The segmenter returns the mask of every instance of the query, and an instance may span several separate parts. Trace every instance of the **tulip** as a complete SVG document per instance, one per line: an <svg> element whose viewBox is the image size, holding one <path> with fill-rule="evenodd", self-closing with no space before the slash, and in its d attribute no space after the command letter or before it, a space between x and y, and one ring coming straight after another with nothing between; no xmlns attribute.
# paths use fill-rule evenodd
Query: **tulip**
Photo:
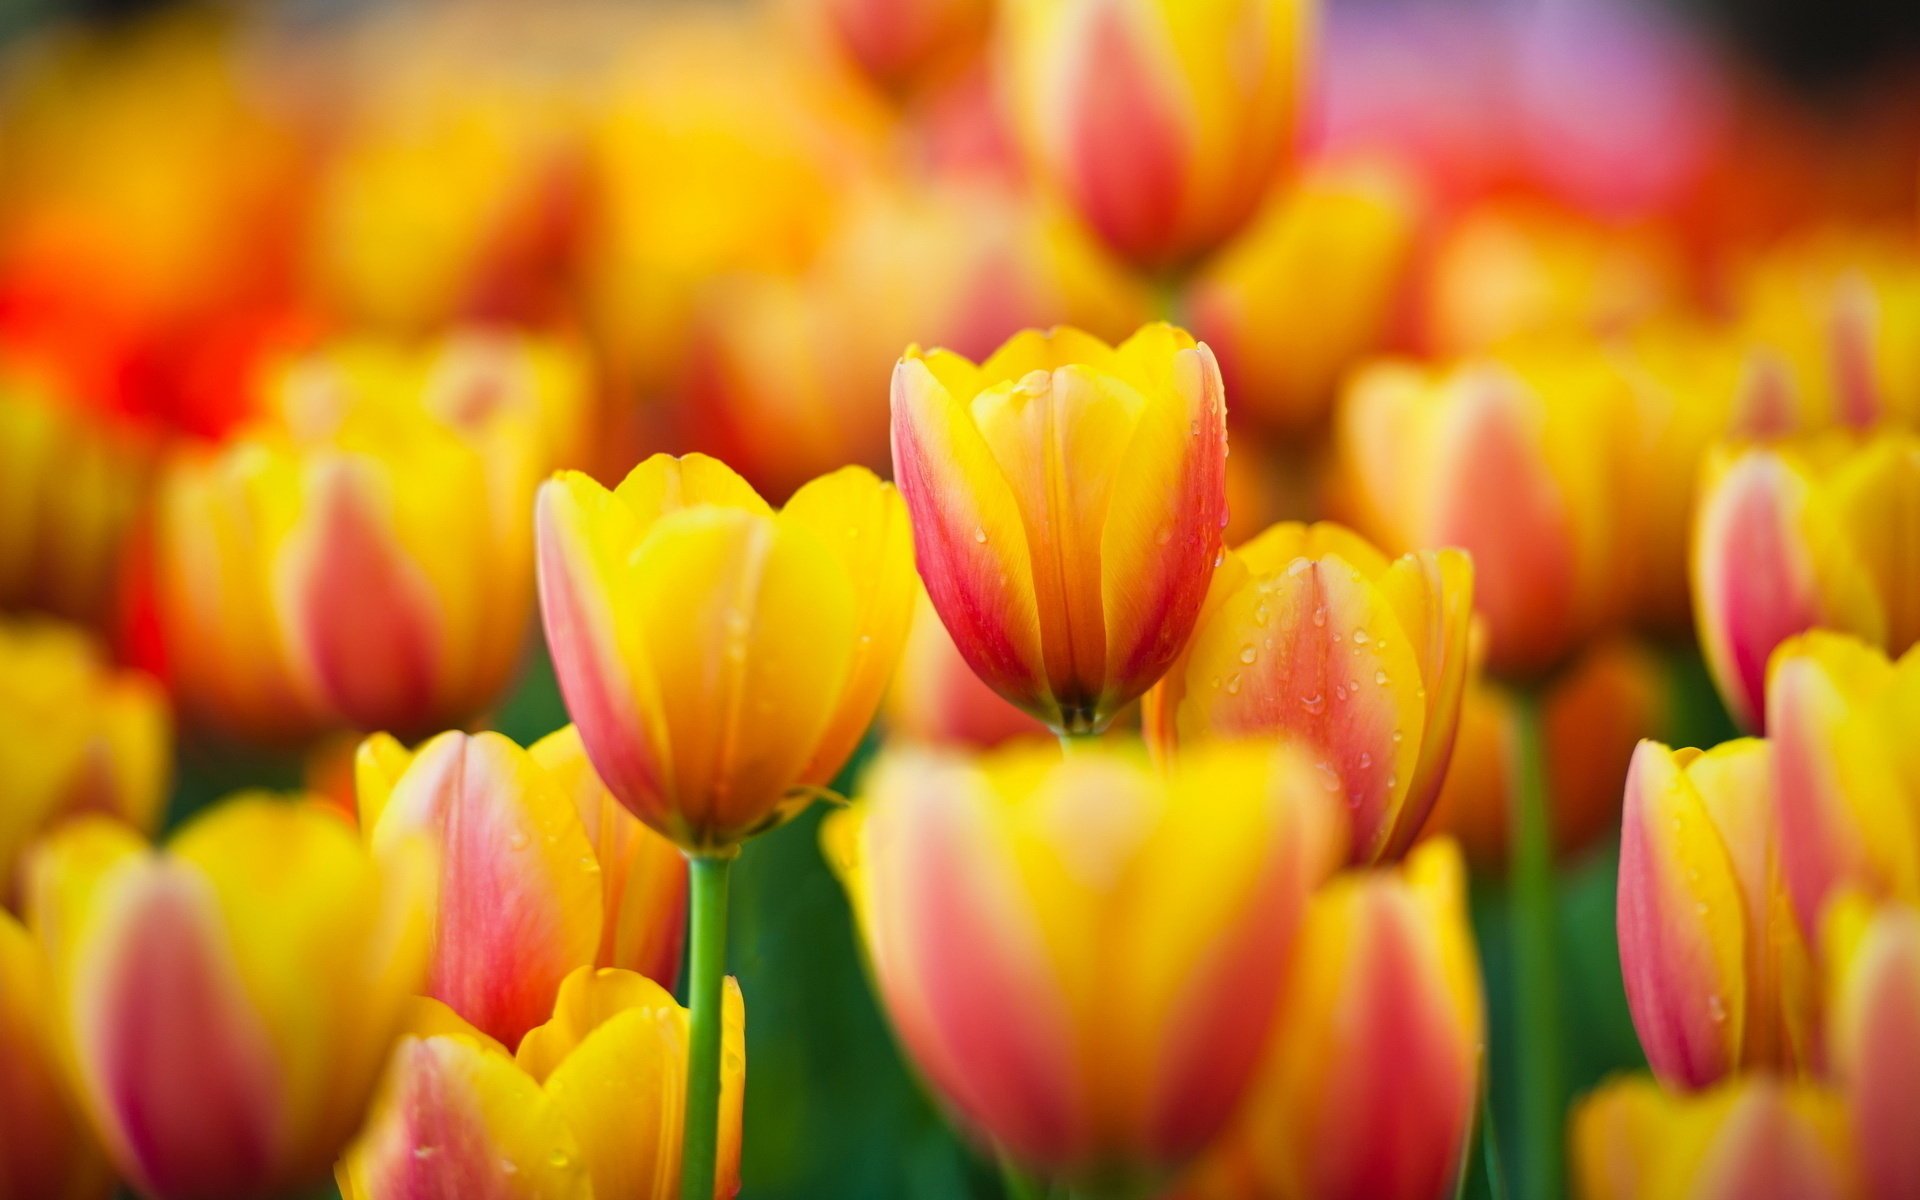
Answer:
<svg viewBox="0 0 1920 1200"><path fill-rule="evenodd" d="M992 17L993 0L812 0L808 7L847 58L875 83L892 92L904 91L962 60L978 49Z"/></svg>
<svg viewBox="0 0 1920 1200"><path fill-rule="evenodd" d="M500 734L442 733L412 753L384 734L361 744L355 769L361 824L376 854L423 837L439 849L436 925L426 991L490 1037L510 1047L548 1016L561 983L579 967L596 965L632 968L670 984L677 970L685 907L686 865L674 848L612 801L587 764L577 735L568 727L525 751Z"/></svg>
<svg viewBox="0 0 1920 1200"><path fill-rule="evenodd" d="M1635 752L1626 782L1618 892L1618 938L1628 1002L1641 1043L1656 1074L1670 1087L1701 1088L1748 1067L1791 1070L1811 1061L1812 975L1806 944L1798 933L1781 874L1782 832L1776 825L1771 784L1775 750L1765 742L1745 738L1704 752L1643 741Z"/></svg>
<svg viewBox="0 0 1920 1200"><path fill-rule="evenodd" d="M1547 686L1540 700L1548 799L1552 806L1551 830L1556 853L1565 860L1619 831L1621 788L1637 744L1666 726L1670 707L1665 666L1654 652L1635 641L1616 638L1596 643ZM1521 697L1510 687L1471 672L1462 703L1459 733L1439 795L1425 827L1425 834L1455 838L1476 869L1504 870L1511 856L1512 811L1519 786L1516 774Z"/></svg>
<svg viewBox="0 0 1920 1200"><path fill-rule="evenodd" d="M701 455L657 456L642 463L612 492L582 474L567 472L541 487L537 511L542 606L559 684L589 758L615 797L642 821L691 853L718 853L793 815L838 772L866 729L896 663L913 607L913 571L905 508L894 489L863 469L847 468L803 486L777 515L726 465Z"/></svg>
<svg viewBox="0 0 1920 1200"><path fill-rule="evenodd" d="M59 1059L51 1015L53 995L42 951L12 916L0 910L0 1121L7 1133L0 1141L0 1198L7 1200L104 1200L111 1192L111 1179L104 1159L67 1084Z"/></svg>
<svg viewBox="0 0 1920 1200"><path fill-rule="evenodd" d="M1336 445L1345 498L1357 527L1391 553L1431 546L1457 546L1472 555L1475 577L1474 604L1489 626L1488 665L1502 675L1539 673L1557 664L1617 615L1632 579L1624 568L1629 537L1613 511L1624 451L1624 382L1598 351L1540 351L1466 362L1436 375L1402 362L1377 365L1355 378L1337 415Z"/></svg>
<svg viewBox="0 0 1920 1200"><path fill-rule="evenodd" d="M1144 704L1144 723L1150 741L1163 756L1203 737L1290 736L1312 751L1324 790L1342 796L1349 810L1354 862L1365 863L1402 855L1418 834L1439 792L1453 745L1467 673L1474 572L1468 556L1454 550L1424 551L1392 561L1357 535L1337 524L1278 524L1231 554L1218 571L1190 643Z"/></svg>
<svg viewBox="0 0 1920 1200"><path fill-rule="evenodd" d="M1246 223L1291 155L1313 8L1302 0L1255 0L1234 4L1194 4L1178 0L1007 0L1002 16L1014 108L1035 170L1111 248L1137 266L1160 270L1188 265L1228 240Z"/></svg>
<svg viewBox="0 0 1920 1200"><path fill-rule="evenodd" d="M1810 938L1818 935L1826 902L1840 889L1858 889L1871 898L1920 903L1920 807L1909 734L1915 718L1916 682L1920 682L1920 651L1910 650L1895 662L1867 644L1840 634L1817 631L1786 640L1775 653L1768 696L1768 721L1776 751L1776 792L1785 876L1802 928Z"/></svg>
<svg viewBox="0 0 1920 1200"><path fill-rule="evenodd" d="M1744 724L1757 727L1764 713L1767 663L1775 648L1793 635L1816 627L1851 633L1897 654L1920 640L1920 555L1904 535L1903 513L1920 510L1920 438L1886 431L1859 442L1830 437L1780 445L1718 448L1709 458L1696 520L1692 572L1698 627L1704 652L1727 704Z"/></svg>
<svg viewBox="0 0 1920 1200"><path fill-rule="evenodd" d="M1166 672L1190 633L1220 554L1225 508L1225 402L1213 353L1183 332L1163 324L1146 327L1116 349L1074 329L1020 333L978 366L950 352L909 350L894 371L892 396L895 475L911 511L918 566L935 607L969 664L995 691L1063 733L1095 733Z"/></svg>
<svg viewBox="0 0 1920 1200"><path fill-rule="evenodd" d="M418 1200L423 1197L618 1198L622 1200L672 1200L680 1195L680 1124L687 1079L688 1015L658 983L625 970L581 968L565 978L548 1021L530 1030L514 1054L433 1000L418 1000L367 1126L339 1164L337 1176L345 1200ZM720 1177L712 1195L724 1199L737 1193L745 1067L744 1016L739 990L729 982L726 1001L726 1068Z"/></svg>
<svg viewBox="0 0 1920 1200"><path fill-rule="evenodd" d="M253 740L302 740L336 729L390 729L412 736L469 719L496 699L519 661L532 601L532 544L524 515L538 480L572 436L557 405L522 377L506 371L476 377L451 358L436 369L381 354L369 360L344 347L334 362L309 364L284 382L280 421L263 423L221 450L184 455L164 484L158 520L158 609L171 673L185 706L200 719ZM361 384L357 376L376 365L377 383Z"/></svg>
<svg viewBox="0 0 1920 1200"><path fill-rule="evenodd" d="M1572 1118L1570 1138L1576 1167L1577 1195L1584 1200L1844 1200L1855 1195L1855 1172L1847 1144L1844 1107L1838 1095L1815 1085L1784 1082L1760 1074L1738 1078L1696 1095L1669 1094L1648 1078L1615 1079L1579 1103Z"/></svg>
<svg viewBox="0 0 1920 1200"><path fill-rule="evenodd" d="M51 837L30 868L29 916L52 962L54 1013L82 1101L115 1166L143 1195L160 1198L247 1197L287 1193L320 1181L356 1129L423 973L427 935L425 850L376 862L334 811L255 794L222 802L178 830L163 851L150 851L129 829L99 817L71 824Z"/></svg>
<svg viewBox="0 0 1920 1200"><path fill-rule="evenodd" d="M1856 894L1836 901L1827 915L1823 945L1828 982L1826 1011L1828 1066L1847 1099L1855 1150L1866 1186L1865 1194L1875 1200L1887 1200L1920 1195L1920 1148L1908 1134L1912 1115L1920 1101L1920 910L1908 905L1872 906Z"/></svg>
<svg viewBox="0 0 1920 1200"><path fill-rule="evenodd" d="M141 674L112 670L95 644L77 630L53 624L0 622L0 780L0 906L13 900L15 870L31 839L60 822L83 813L105 813L149 831L160 816L170 772L171 732L167 704L157 685Z"/></svg>
<svg viewBox="0 0 1920 1200"><path fill-rule="evenodd" d="M1238 410L1277 430L1298 434L1324 420L1346 370L1388 342L1411 260L1419 216L1418 199L1408 180L1373 164L1312 170L1278 198L1246 234L1205 268L1187 295L1194 328L1218 353Z"/></svg>
<svg viewBox="0 0 1920 1200"><path fill-rule="evenodd" d="M1400 870L1341 875L1316 894L1307 910L1266 1066L1232 1130L1208 1155L1180 1194L1184 1200L1251 1200L1280 1195L1306 1200L1433 1200L1454 1194L1473 1129L1486 1036L1480 978L1467 911L1464 865L1456 846L1430 841L1414 851Z"/></svg>
<svg viewBox="0 0 1920 1200"><path fill-rule="evenodd" d="M108 617L125 550L150 484L154 451L151 438L121 422L102 420L46 384L0 362L0 477L8 481L0 494L0 606L46 610L73 619L98 623Z"/></svg>
<svg viewBox="0 0 1920 1200"><path fill-rule="evenodd" d="M1064 759L1050 746L1032 744L969 760L918 750L888 752L872 769L861 804L830 818L822 833L826 851L848 888L880 997L904 1048L960 1122L1022 1167L1068 1183L1148 1182L1185 1163L1225 1127L1250 1081L1273 1022L1295 923L1309 887L1334 857L1333 812L1323 807L1312 765L1292 751L1222 746L1186 756L1164 777L1131 755L1093 745Z"/></svg>
<svg viewBox="0 0 1920 1200"><path fill-rule="evenodd" d="M1048 731L1040 722L1003 700L970 669L922 588L900 663L882 708L882 719L888 737L914 743L990 749L1018 737L1043 735Z"/></svg>

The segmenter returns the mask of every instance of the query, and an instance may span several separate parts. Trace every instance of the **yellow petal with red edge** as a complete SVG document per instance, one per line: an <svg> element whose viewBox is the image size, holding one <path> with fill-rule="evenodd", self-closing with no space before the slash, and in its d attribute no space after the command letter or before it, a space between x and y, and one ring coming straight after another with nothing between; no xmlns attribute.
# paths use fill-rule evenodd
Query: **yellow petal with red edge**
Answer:
<svg viewBox="0 0 1920 1200"><path fill-rule="evenodd" d="M1828 905L1823 941L1829 981L1826 1007L1828 1067L1847 1096L1854 1145L1869 1198L1881 1200L1920 1194L1920 1145L1908 1133L1913 1112L1920 1103L1920 910L1908 904L1874 905L1858 893L1847 893Z"/></svg>
<svg viewBox="0 0 1920 1200"><path fill-rule="evenodd" d="M1459 724L1467 678L1471 669L1469 644L1473 620L1473 561L1462 551L1447 549L1404 555L1375 578L1397 616L1403 636L1410 640L1426 692L1426 720L1402 808L1394 822L1394 832L1385 849L1388 857L1401 855L1423 828L1445 778Z"/></svg>
<svg viewBox="0 0 1920 1200"><path fill-rule="evenodd" d="M436 847L439 870L433 949L426 990L489 1035L510 1046L547 1016L563 979L576 968L592 963L601 941L603 876L571 795L525 751L497 733L440 735L422 746L397 781L368 837L376 852L417 837Z"/></svg>
<svg viewBox="0 0 1920 1200"><path fill-rule="evenodd" d="M46 949L56 988L64 994L68 989L78 947L88 937L106 891L105 882L121 868L143 861L148 847L135 831L121 822L102 816L85 816L65 824L31 850L24 874L24 909L34 938Z"/></svg>
<svg viewBox="0 0 1920 1200"><path fill-rule="evenodd" d="M1614 1079L1581 1100L1574 1109L1570 1133L1572 1168L1577 1194L1585 1200L1642 1200L1649 1195L1650 1160L1661 1138L1671 1130L1667 1099L1659 1084L1641 1075Z"/></svg>
<svg viewBox="0 0 1920 1200"><path fill-rule="evenodd" d="M685 508L706 505L737 509L761 515L771 515L771 508L746 481L724 463L706 455L696 453L677 458L666 454L655 454L636 466L613 490L613 496L632 513L641 534L663 515Z"/></svg>
<svg viewBox="0 0 1920 1200"><path fill-rule="evenodd" d="M1920 440L1909 434L1886 432L1873 437L1841 465L1828 482L1828 497L1859 566L1870 583L1885 622L1885 644L1898 649L1920 642Z"/></svg>
<svg viewBox="0 0 1920 1200"><path fill-rule="evenodd" d="M1053 698L1048 685L1030 549L1021 508L968 408L975 391L949 392L930 369L943 358L910 354L896 366L892 386L892 440L896 481L912 515L916 564L933 602L967 664L1000 695L1035 714L1048 714Z"/></svg>
<svg viewBox="0 0 1920 1200"><path fill-rule="evenodd" d="M856 599L855 626L858 632L846 681L833 705L831 720L801 779L818 787L830 783L866 731L894 670L913 617L919 589L913 566L912 531L900 493L864 468L849 467L804 484L781 511L780 521L796 523L809 531L840 560Z"/></svg>
<svg viewBox="0 0 1920 1200"><path fill-rule="evenodd" d="M732 509L694 508L663 516L633 553L623 591L645 666L662 685L665 741L673 747L672 791L658 812L637 814L681 845L695 850L729 846L796 811L790 796L826 730L829 712L821 697L836 695L845 684L856 638L857 601L843 568L819 539L797 525Z"/></svg>
<svg viewBox="0 0 1920 1200"><path fill-rule="evenodd" d="M0 1064L0 1124L8 1133L0 1142L0 1196L12 1200L103 1200L111 1188L110 1173L69 1085L56 1045L53 981L41 950L12 916L0 910Z"/></svg>
<svg viewBox="0 0 1920 1200"><path fill-rule="evenodd" d="M383 1088L362 1135L343 1159L338 1173L344 1195L362 1200L411 1200L422 1196L474 1198L478 1200L592 1200L594 1193L577 1139L538 1085L495 1043L467 1027L448 1009L415 1015L414 1029L396 1046Z"/></svg>

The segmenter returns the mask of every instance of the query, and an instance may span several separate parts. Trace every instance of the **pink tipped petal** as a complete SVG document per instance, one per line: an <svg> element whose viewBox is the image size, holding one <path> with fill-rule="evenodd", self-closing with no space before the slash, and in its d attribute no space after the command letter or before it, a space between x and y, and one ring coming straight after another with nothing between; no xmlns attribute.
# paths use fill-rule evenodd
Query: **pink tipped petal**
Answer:
<svg viewBox="0 0 1920 1200"><path fill-rule="evenodd" d="M1824 1096L1805 1096L1806 1103L1796 1104L1786 1085L1763 1081L1749 1085L1733 1104L1691 1183L1690 1200L1847 1200L1852 1194L1850 1165L1846 1160L1843 1139L1836 1137L1841 1118L1837 1103Z"/></svg>
<svg viewBox="0 0 1920 1200"><path fill-rule="evenodd" d="M1905 905L1886 905L1873 916L1842 977L1829 1018L1832 1066L1847 1093L1855 1148L1871 1200L1892 1200L1920 1195L1920 1141L1911 1136L1914 1113L1920 1110L1920 910Z"/></svg>
<svg viewBox="0 0 1920 1200"><path fill-rule="evenodd" d="M1810 937L1817 936L1826 902L1835 887L1845 882L1866 885L1872 880L1871 855L1849 813L1839 756L1839 733L1851 704L1816 657L1783 651L1776 664L1768 697L1767 722L1775 752L1775 799L1781 848L1781 866L1802 930Z"/></svg>

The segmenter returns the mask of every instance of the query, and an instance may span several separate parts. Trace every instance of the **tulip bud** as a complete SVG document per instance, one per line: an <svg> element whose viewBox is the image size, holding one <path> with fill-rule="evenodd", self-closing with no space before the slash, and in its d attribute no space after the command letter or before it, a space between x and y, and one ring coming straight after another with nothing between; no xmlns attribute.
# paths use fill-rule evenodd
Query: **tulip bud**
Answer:
<svg viewBox="0 0 1920 1200"><path fill-rule="evenodd" d="M1811 1061L1812 977L1807 948L1794 922L1780 867L1781 847L1772 794L1773 749L1762 740L1734 741L1704 752L1643 741L1635 752L1626 782L1618 892L1618 938L1626 993L1640 1041L1656 1074L1670 1086L1698 1089L1744 1068L1794 1069Z"/></svg>
<svg viewBox="0 0 1920 1200"><path fill-rule="evenodd" d="M1899 654L1920 639L1920 555L1905 543L1902 514L1920 510L1920 438L1887 431L1857 443L1829 436L1783 446L1719 447L1709 458L1695 526L1693 573L1696 615L1703 651L1729 706L1745 725L1757 727L1764 712L1767 663L1775 648L1792 635L1818 627L1852 634Z"/></svg>
<svg viewBox="0 0 1920 1200"><path fill-rule="evenodd" d="M1473 600L1473 563L1457 550L1425 551L1393 561L1338 524L1278 524L1231 554L1217 573L1192 639L1143 708L1148 739L1164 756L1197 739L1290 736L1313 753L1324 790L1342 796L1349 811L1354 861L1364 863L1397 856L1414 842L1438 793L1451 754L1468 667L1468 636Z"/></svg>
<svg viewBox="0 0 1920 1200"><path fill-rule="evenodd" d="M1260 0L1230 5L1186 3L1182 0L1007 0L1002 16L1015 109L1034 168L1111 248L1138 266L1163 270L1191 263L1230 239L1252 215L1292 150L1313 7L1298 0Z"/></svg>
<svg viewBox="0 0 1920 1200"><path fill-rule="evenodd" d="M1120 708L1150 687L1173 661L1191 631L1219 556L1225 519L1225 403L1212 351L1164 323L1146 327L1116 349L1074 329L1020 333L978 366L950 352L910 349L893 372L894 469L913 519L917 563L935 607L973 670L1000 694L1061 732L1102 730Z"/></svg>
<svg viewBox="0 0 1920 1200"><path fill-rule="evenodd" d="M1345 501L1358 527L1391 552L1434 546L1458 546L1473 557L1475 607L1488 623L1490 667L1502 674L1540 672L1555 665L1617 615L1633 581L1624 569L1627 536L1613 511L1624 448L1623 413L1630 398L1617 371L1596 352L1539 353L1468 362L1437 375L1404 363L1373 366L1355 380L1337 416L1336 443Z"/></svg>
<svg viewBox="0 0 1920 1200"><path fill-rule="evenodd" d="M1579 1103L1570 1122L1577 1195L1583 1200L1846 1200L1854 1195L1855 1173L1847 1145L1844 1107L1838 1095L1814 1085L1781 1082L1763 1073L1739 1077L1705 1092L1689 1095L1666 1092L1649 1079L1630 1077L1613 1080Z"/></svg>
<svg viewBox="0 0 1920 1200"><path fill-rule="evenodd" d="M53 1019L54 993L41 949L11 915L0 909L0 1125L7 1133L0 1141L0 1200L105 1200L111 1189L111 1176L62 1071Z"/></svg>
<svg viewBox="0 0 1920 1200"><path fill-rule="evenodd" d="M993 0L810 0L804 5L850 61L876 84L891 92L902 92L977 53L992 16Z"/></svg>
<svg viewBox="0 0 1920 1200"><path fill-rule="evenodd" d="M1875 907L1854 893L1831 904L1824 925L1823 948L1828 981L1826 1010L1828 1067L1847 1099L1855 1150L1870 1200L1889 1200L1920 1195L1920 1146L1909 1134L1912 1115L1920 1103L1920 909L1898 903Z"/></svg>
<svg viewBox="0 0 1920 1200"><path fill-rule="evenodd" d="M1305 1200L1426 1200L1453 1194L1473 1129L1486 1038L1480 978L1466 907L1465 872L1459 852L1451 843L1430 842L1415 850L1401 869L1342 875L1320 890L1308 907L1264 1071L1230 1132L1210 1152L1180 1193L1182 1200L1251 1200L1282 1195Z"/></svg>
<svg viewBox="0 0 1920 1200"><path fill-rule="evenodd" d="M1192 1158L1230 1119L1268 1040L1293 930L1308 888L1332 860L1332 828L1310 765L1294 753L1250 746L1213 748L1187 756L1165 777L1134 757L1094 746L1063 760L1052 746L1030 746L968 760L916 751L888 753L868 775L866 800L826 825L822 839L850 894L880 996L906 1051L962 1123L1025 1167L1061 1181L1150 1180Z"/></svg>
<svg viewBox="0 0 1920 1200"><path fill-rule="evenodd" d="M1282 431L1299 434L1325 419L1345 370L1387 343L1414 247L1419 203L1409 184L1391 171L1370 167L1312 171L1278 197L1245 236L1214 260L1195 282L1188 299L1195 331L1217 351L1239 412Z"/></svg>
<svg viewBox="0 0 1920 1200"><path fill-rule="evenodd" d="M804 485L777 515L728 467L703 455L656 456L641 464L612 492L580 473L564 473L540 488L537 516L542 607L558 680L587 755L611 792L638 818L683 848L696 853L723 851L795 814L836 774L867 728L896 662L913 607L913 569L906 511L894 489L862 468L847 468Z"/></svg>
<svg viewBox="0 0 1920 1200"><path fill-rule="evenodd" d="M15 870L31 839L61 821L81 813L110 814L142 829L151 829L161 813L170 767L172 728L163 694L145 675L111 670L97 647L78 631L54 624L0 622L0 778L5 780L6 801L0 804L0 907L13 901Z"/></svg>
<svg viewBox="0 0 1920 1200"><path fill-rule="evenodd" d="M565 729L527 752L499 734L443 733L411 753L383 734L362 743L355 768L361 823L376 854L423 838L439 848L436 925L426 992L494 1039L510 1047L551 1012L556 991L576 968L597 964L660 972L658 978L672 982L685 906L685 862L674 848L610 802L586 763L576 735Z"/></svg>
<svg viewBox="0 0 1920 1200"><path fill-rule="evenodd" d="M1046 727L999 696L972 671L921 588L908 637L882 712L887 736L914 743L990 749L1017 737L1045 735Z"/></svg>
<svg viewBox="0 0 1920 1200"><path fill-rule="evenodd" d="M149 851L129 829L98 818L70 824L47 841L30 868L29 915L53 966L56 1021L69 1048L78 1090L114 1164L143 1195L163 1198L247 1197L292 1192L324 1179L332 1162L357 1128L411 996L421 983L427 936L425 851L375 862L336 813L255 794L228 799L179 829L162 852Z"/></svg>
<svg viewBox="0 0 1920 1200"><path fill-rule="evenodd" d="M1768 724L1775 749L1775 788L1783 872L1802 929L1810 939L1818 935L1826 902L1842 888L1858 889L1870 898L1920 903L1920 777L1915 773L1911 733L1920 713L1920 650L1910 650L1895 663L1869 645L1843 635L1817 631L1787 640L1775 651L1768 694Z"/></svg>
<svg viewBox="0 0 1920 1200"><path fill-rule="evenodd" d="M418 1000L367 1126L336 1168L341 1190L349 1200L413 1200L421 1196L618 1197L624 1200L676 1200L680 1195L681 1118L686 1088L688 1015L658 983L629 971L581 968L565 978L548 1021L529 1031L513 1054L433 1000ZM714 1197L724 1200L738 1192L745 1067L744 1012L738 987L729 979L724 998L719 1171Z"/></svg>

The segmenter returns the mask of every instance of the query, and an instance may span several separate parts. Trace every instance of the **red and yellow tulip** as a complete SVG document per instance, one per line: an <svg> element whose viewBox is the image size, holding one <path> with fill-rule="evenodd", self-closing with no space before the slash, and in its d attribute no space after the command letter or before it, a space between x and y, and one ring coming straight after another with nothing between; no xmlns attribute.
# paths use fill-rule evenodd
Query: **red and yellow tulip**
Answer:
<svg viewBox="0 0 1920 1200"><path fill-rule="evenodd" d="M1656 1074L1671 1087L1699 1089L1745 1069L1794 1070L1818 1061L1812 1021L1817 1003L1808 946L1796 924L1782 874L1782 835L1776 824L1772 791L1774 747L1748 738L1703 752L1643 742L1635 753L1626 784L1618 892L1618 938L1626 993L1640 1041Z"/></svg>
<svg viewBox="0 0 1920 1200"><path fill-rule="evenodd" d="M359 1124L426 962L428 877L425 848L377 862L335 811L256 794L230 798L185 825L156 853L124 826L97 817L68 825L46 842L29 867L29 914L52 964L52 1015L82 1103L116 1167L142 1194L163 1199L284 1194L321 1181Z"/></svg>
<svg viewBox="0 0 1920 1200"><path fill-rule="evenodd" d="M1345 800L1354 861L1364 863L1401 855L1416 839L1440 790L1454 742L1467 675L1475 564L1457 550L1425 551L1393 560L1341 525L1278 524L1231 553L1216 573L1204 609L1184 652L1147 699L1142 716L1149 741L1165 756L1207 738L1290 737L1312 753L1324 790Z"/></svg>
<svg viewBox="0 0 1920 1200"><path fill-rule="evenodd" d="M613 802L588 765L577 734L569 727L524 750L500 734L443 733L411 752L385 734L361 745L356 768L360 821L376 854L423 839L440 849L434 946L425 991L490 1037L510 1047L549 1015L561 983L580 966L632 968L670 986L678 969L686 905L686 866L676 849Z"/></svg>
<svg viewBox="0 0 1920 1200"><path fill-rule="evenodd" d="M7 1133L0 1141L0 1200L104 1200L111 1192L112 1176L71 1090L61 1061L54 1023L54 993L43 951L11 915L0 910L0 1079L0 1125Z"/></svg>
<svg viewBox="0 0 1920 1200"><path fill-rule="evenodd" d="M1312 1200L1428 1200L1453 1193L1471 1140L1485 1050L1485 1023L1478 965L1466 909L1465 868L1456 846L1431 841L1415 851L1400 868L1340 875L1319 892L1308 907L1265 1067L1231 1130L1207 1156L1179 1194L1186 1200L1260 1200L1277 1195Z"/></svg>
<svg viewBox="0 0 1920 1200"><path fill-rule="evenodd" d="M1837 899L1826 916L1822 946L1826 977L1827 1068L1847 1099L1854 1148L1864 1184L1864 1195L1872 1200L1890 1200L1920 1194L1920 1147L1908 1133L1915 1106L1920 1104L1920 910L1909 904L1872 905L1856 894Z"/></svg>
<svg viewBox="0 0 1920 1200"><path fill-rule="evenodd" d="M1014 109L1035 170L1110 247L1138 266L1163 270L1192 263L1228 240L1249 220L1292 153L1296 121L1303 104L1306 50L1315 8L1308 0L1005 0L1002 19Z"/></svg>
<svg viewBox="0 0 1920 1200"><path fill-rule="evenodd" d="M1920 639L1920 547L1908 532L1909 514L1920 513L1920 437L1886 430L1860 441L1837 434L1784 444L1718 447L1708 459L1695 525L1692 571L1697 626L1704 653L1728 705L1748 727L1758 727L1766 707L1767 664L1775 648L1793 635L1818 627L1853 634L1898 655Z"/></svg>
<svg viewBox="0 0 1920 1200"><path fill-rule="evenodd" d="M862 468L847 468L807 484L777 513L724 464L701 455L645 460L612 491L579 473L565 472L540 488L537 512L541 605L559 684L587 755L613 795L644 822L689 852L719 852L797 813L837 773L866 730L897 661L914 603L912 548L906 510L894 488Z"/></svg>
<svg viewBox="0 0 1920 1200"><path fill-rule="evenodd" d="M1911 731L1920 717L1920 649L1912 649L1895 662L1871 646L1843 635L1818 631L1789 639L1775 652L1768 694L1768 725L1775 752L1780 851L1786 881L1803 930L1810 939L1818 935L1826 903L1841 890L1858 890L1872 899L1920 903L1920 773Z"/></svg>
<svg viewBox="0 0 1920 1200"><path fill-rule="evenodd" d="M1696 1095L1670 1093L1646 1077L1613 1080L1581 1102L1574 1111L1569 1134L1579 1200L1847 1200L1856 1195L1856 1173L1848 1144L1845 1105L1836 1093L1813 1084L1784 1082L1762 1073L1735 1079Z"/></svg>
<svg viewBox="0 0 1920 1200"><path fill-rule="evenodd" d="M1181 331L1159 323L1146 327L1115 349L1074 329L1021 332L978 366L951 352L909 350L893 372L894 470L912 516L917 563L934 605L968 663L993 689L1060 732L1096 732L1167 671L1191 631L1219 557L1225 520L1226 401L1212 352Z"/></svg>
<svg viewBox="0 0 1920 1200"><path fill-rule="evenodd" d="M881 998L908 1054L966 1126L1020 1164L1051 1179L1149 1179L1182 1165L1227 1126L1271 1033L1294 928L1308 889L1339 851L1311 764L1294 752L1251 746L1211 748L1186 757L1165 777L1136 756L1093 746L1063 759L1051 745L1034 745L968 760L920 751L893 751L877 763L855 808L830 819L822 838L850 894Z"/></svg>
<svg viewBox="0 0 1920 1200"><path fill-rule="evenodd" d="M12 904L15 869L33 838L65 819L90 812L111 815L143 830L151 830L160 816L171 769L171 721L163 693L147 676L110 669L100 649L80 631L53 624L0 622L0 781L0 908Z"/></svg>
<svg viewBox="0 0 1920 1200"><path fill-rule="evenodd" d="M881 711L887 736L910 743L989 749L1020 736L1044 736L1046 727L999 696L972 671L922 589L899 665Z"/></svg>
<svg viewBox="0 0 1920 1200"><path fill-rule="evenodd" d="M433 1000L417 1000L367 1126L339 1164L337 1178L345 1200L417 1200L421 1197L511 1197L517 1200L677 1200L680 1194L681 1127L686 1088L688 1015L657 982L625 970L581 968L565 978L546 1023L534 1027L512 1053ZM745 1071L744 1012L739 991L731 982L726 989L719 1173L714 1196L726 1200L738 1192Z"/></svg>
<svg viewBox="0 0 1920 1200"><path fill-rule="evenodd" d="M795 6L821 26L844 56L872 81L890 92L910 91L916 84L932 83L978 54L994 13L995 0L804 0Z"/></svg>

